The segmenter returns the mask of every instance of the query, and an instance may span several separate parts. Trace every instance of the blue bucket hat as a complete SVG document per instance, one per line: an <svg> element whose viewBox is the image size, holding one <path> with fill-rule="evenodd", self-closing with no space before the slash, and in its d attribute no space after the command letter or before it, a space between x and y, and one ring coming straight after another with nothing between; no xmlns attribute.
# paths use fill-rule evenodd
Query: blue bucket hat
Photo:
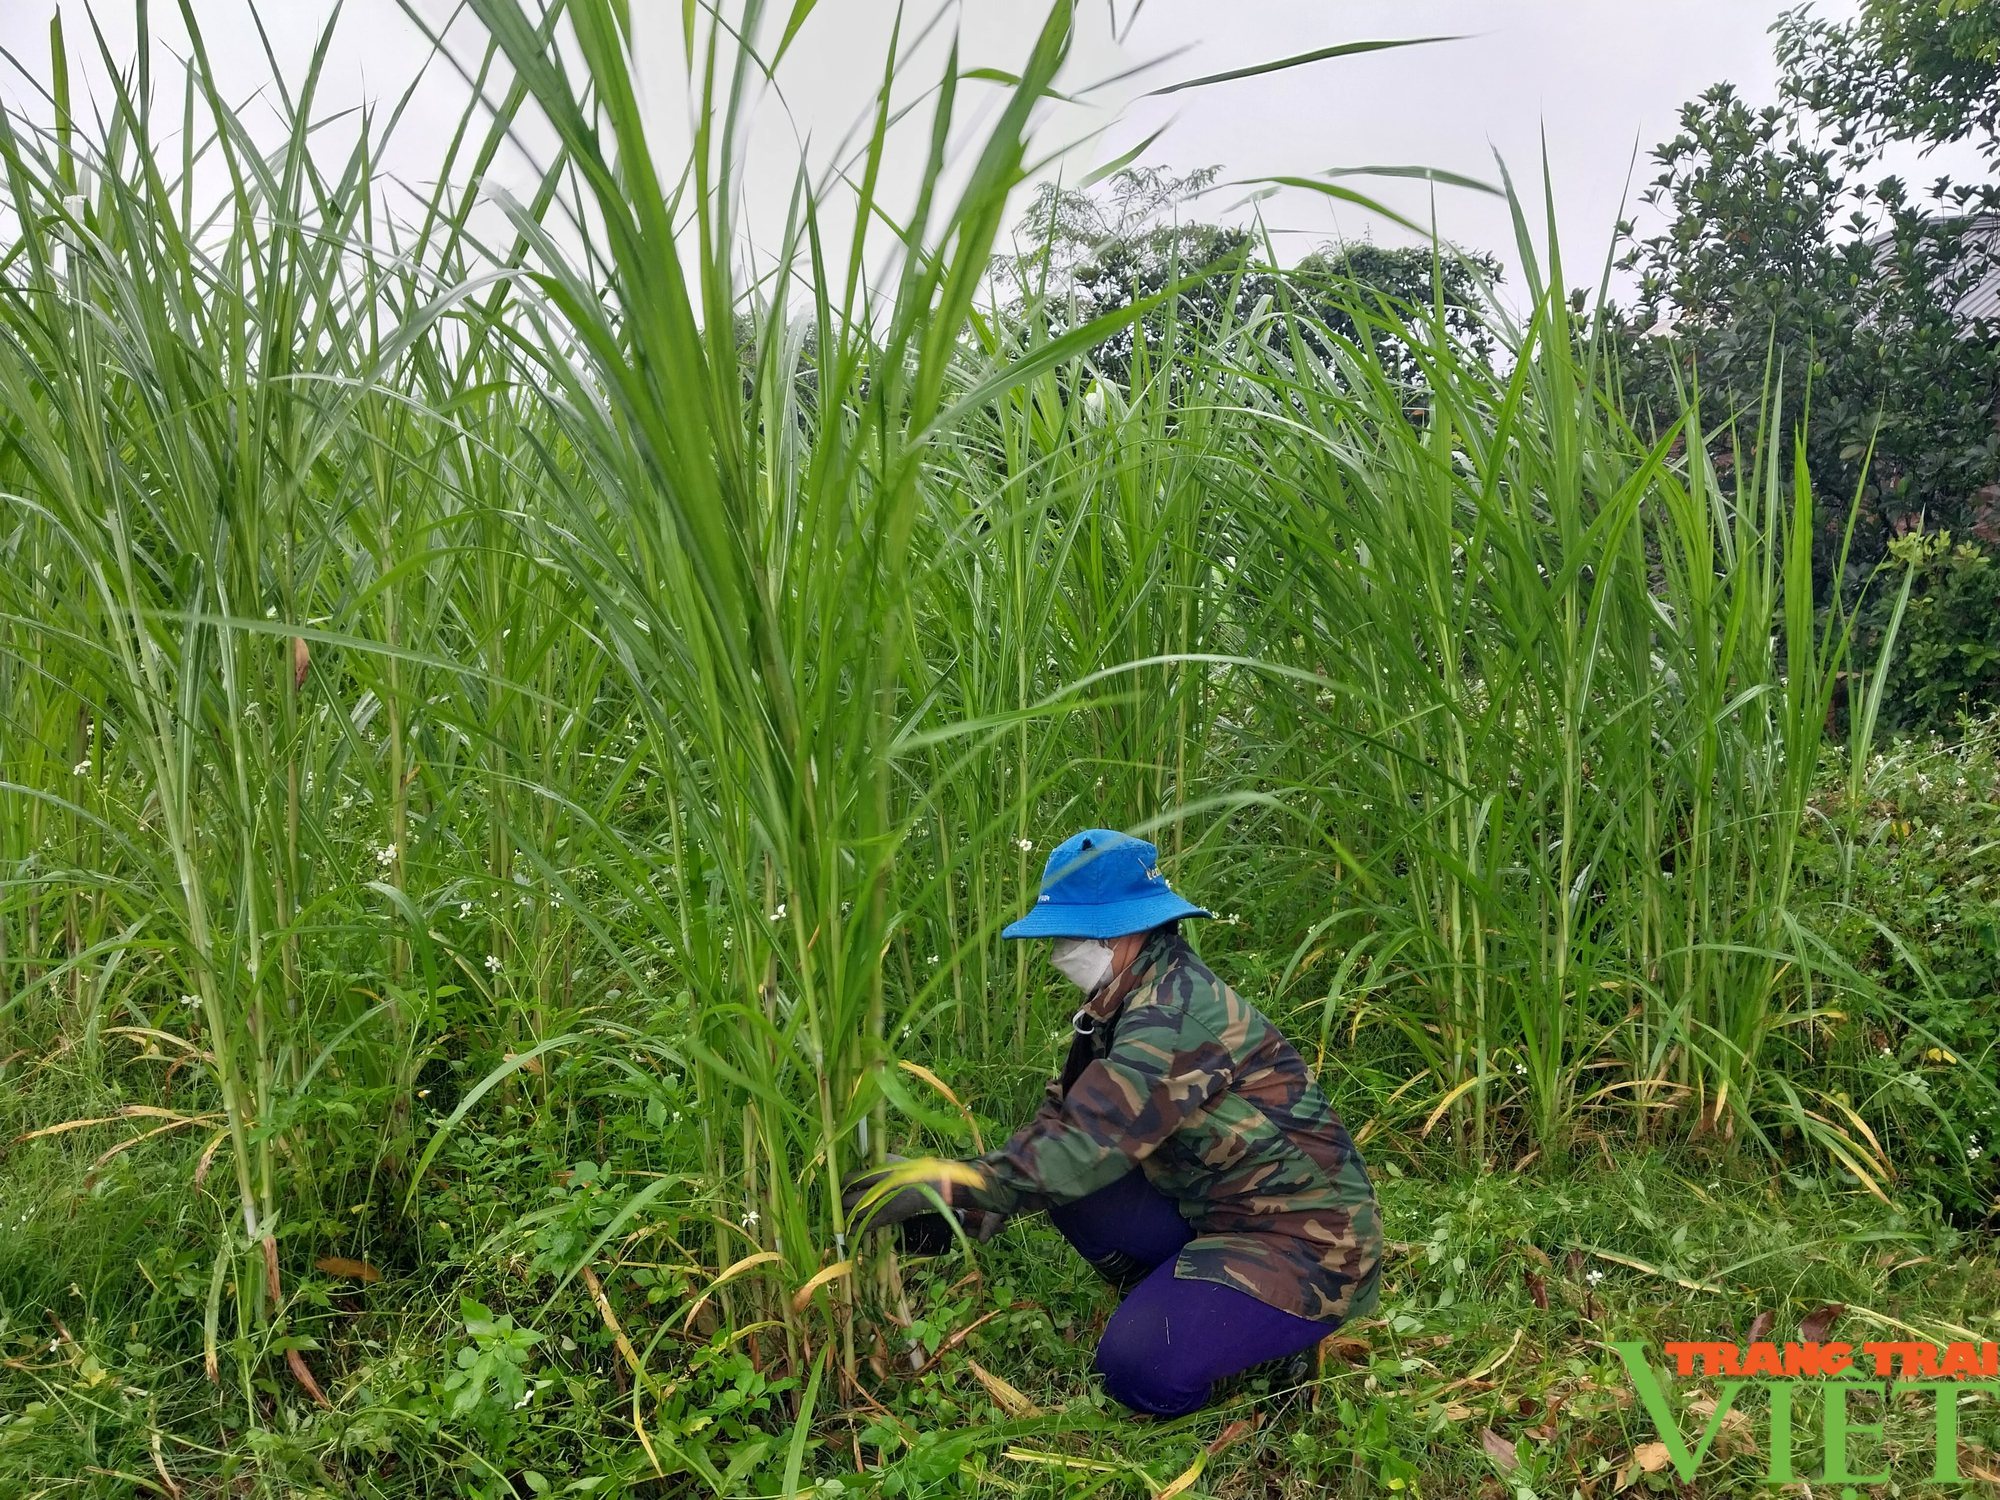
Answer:
<svg viewBox="0 0 2000 1500"><path fill-rule="evenodd" d="M1158 870L1157 850L1151 843L1111 830L1091 828L1064 841L1049 854L1036 904L1031 911L1002 930L1004 939L1055 937L1109 939L1149 929L1179 917L1212 915L1174 893Z"/></svg>

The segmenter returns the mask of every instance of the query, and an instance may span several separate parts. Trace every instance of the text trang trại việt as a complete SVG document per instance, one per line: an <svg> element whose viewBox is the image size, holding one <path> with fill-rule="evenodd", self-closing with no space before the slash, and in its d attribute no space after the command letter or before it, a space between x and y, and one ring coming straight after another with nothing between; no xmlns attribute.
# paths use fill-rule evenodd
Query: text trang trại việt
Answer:
<svg viewBox="0 0 2000 1500"><path fill-rule="evenodd" d="M1667 1342L1662 1349L1675 1375L1718 1378L1717 1394L1702 1434L1691 1447L1680 1430L1662 1380L1649 1361L1647 1347L1637 1342L1613 1344L1678 1476L1691 1483L1728 1421L1742 1390L1753 1385L1768 1395L1767 1483L1795 1484L1794 1449L1798 1396L1805 1391L1819 1394L1823 1474L1802 1476L1811 1482L1838 1485L1882 1484L1891 1480L1889 1471L1859 1472L1851 1443L1856 1436L1882 1442L1885 1422L1854 1420L1848 1398L1857 1392L1882 1394L1889 1400L1908 1395L1928 1396L1934 1412L1931 1479L1963 1483L1960 1463L1961 1399L1970 1396L2000 1397L2000 1343L1955 1342L1943 1345L1911 1341L1788 1343L1757 1341L1744 1346L1722 1342Z"/></svg>

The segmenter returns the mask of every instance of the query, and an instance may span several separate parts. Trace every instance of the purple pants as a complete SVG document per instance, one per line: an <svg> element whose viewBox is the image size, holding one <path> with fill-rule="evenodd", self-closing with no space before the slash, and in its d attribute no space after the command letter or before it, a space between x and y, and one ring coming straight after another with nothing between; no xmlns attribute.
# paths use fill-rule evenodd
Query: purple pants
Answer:
<svg viewBox="0 0 2000 1500"><path fill-rule="evenodd" d="M1315 1346L1336 1326L1286 1313L1232 1287L1209 1281L1175 1278L1174 1259L1195 1234L1174 1203L1137 1169L1080 1200L1048 1210L1052 1223L1085 1259L1096 1263L1121 1254L1152 1268L1115 1309L1098 1344L1095 1363L1109 1393L1128 1408L1164 1417L1185 1415L1207 1404L1215 1381L1268 1361L1289 1357Z"/></svg>

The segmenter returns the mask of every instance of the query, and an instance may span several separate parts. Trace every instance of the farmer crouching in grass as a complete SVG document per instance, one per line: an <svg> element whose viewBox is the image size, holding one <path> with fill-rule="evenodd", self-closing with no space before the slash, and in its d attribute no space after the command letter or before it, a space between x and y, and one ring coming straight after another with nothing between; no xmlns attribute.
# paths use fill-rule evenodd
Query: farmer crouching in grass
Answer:
<svg viewBox="0 0 2000 1500"><path fill-rule="evenodd" d="M1374 1307L1382 1239L1372 1187L1354 1143L1298 1054L1272 1024L1213 975L1179 934L1180 919L1210 915L1175 894L1159 874L1154 846L1115 832L1091 829L1064 842L1049 857L1035 909L1003 930L1006 938L1053 938L1052 962L1085 993L1068 1059L1033 1120L1001 1148L960 1165L964 1170L883 1196L866 1191L882 1174L865 1174L850 1185L848 1201L879 1225L911 1221L941 1201L992 1229L1001 1217L1046 1210L1055 1227L1099 1274L1125 1295L1098 1343L1096 1366L1109 1392L1128 1408L1168 1418L1205 1406L1219 1380L1262 1364L1303 1355L1346 1320Z"/></svg>

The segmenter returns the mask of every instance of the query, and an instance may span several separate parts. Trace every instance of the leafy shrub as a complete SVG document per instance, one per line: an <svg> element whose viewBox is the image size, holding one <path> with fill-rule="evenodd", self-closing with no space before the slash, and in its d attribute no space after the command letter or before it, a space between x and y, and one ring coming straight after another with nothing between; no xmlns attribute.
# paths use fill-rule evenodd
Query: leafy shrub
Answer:
<svg viewBox="0 0 2000 1500"><path fill-rule="evenodd" d="M470 1297L461 1300L463 1325L470 1342L458 1351L453 1372L443 1383L442 1392L450 1398L450 1410L454 1416L467 1416L487 1404L509 1411L525 1403L527 1396L527 1369L534 1345L544 1337L539 1331L516 1327L512 1314L496 1314Z"/></svg>
<svg viewBox="0 0 2000 1500"><path fill-rule="evenodd" d="M1986 722L1953 747L1935 738L1904 742L1877 756L1867 770L1865 803L1846 807L1844 795L1829 799L1812 827L1807 867L1809 890L1821 898L1821 930L1877 988L1848 1018L1841 1042L1854 1075L1847 1100L1877 1131L1906 1176L1904 1187L1935 1198L1957 1218L1981 1218L1994 1210L2000 1183L1992 1142L2000 1127L2000 1092L1993 1081L2000 1062L2000 757L2000 717Z"/></svg>
<svg viewBox="0 0 2000 1500"><path fill-rule="evenodd" d="M1916 569L1907 610L1900 625L1884 692L1883 722L1887 727L1949 734L1963 715L2000 708L2000 566L1991 554L1968 542L1953 543L1950 531L1908 534L1891 545L1898 560ZM1894 590L1879 590L1865 607L1860 624L1863 660L1873 660L1893 610Z"/></svg>

